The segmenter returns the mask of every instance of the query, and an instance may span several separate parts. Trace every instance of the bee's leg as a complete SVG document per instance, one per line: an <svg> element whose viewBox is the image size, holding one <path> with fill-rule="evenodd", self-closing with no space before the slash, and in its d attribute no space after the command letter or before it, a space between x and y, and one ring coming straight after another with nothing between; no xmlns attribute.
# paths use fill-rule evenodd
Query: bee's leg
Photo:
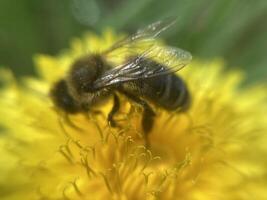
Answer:
<svg viewBox="0 0 267 200"><path fill-rule="evenodd" d="M148 134L151 130L153 126L154 121L155 113L151 107L147 102L136 96L132 94L131 94L124 90L120 90L120 92L136 103L142 106L144 110L142 118L142 125L144 132L144 137L146 144L147 147L149 147Z"/></svg>
<svg viewBox="0 0 267 200"><path fill-rule="evenodd" d="M114 95L114 101L113 106L109 114L108 115L108 120L109 124L113 127L117 127L118 126L114 119L113 118L114 115L119 111L120 105L119 99L117 95L115 93Z"/></svg>

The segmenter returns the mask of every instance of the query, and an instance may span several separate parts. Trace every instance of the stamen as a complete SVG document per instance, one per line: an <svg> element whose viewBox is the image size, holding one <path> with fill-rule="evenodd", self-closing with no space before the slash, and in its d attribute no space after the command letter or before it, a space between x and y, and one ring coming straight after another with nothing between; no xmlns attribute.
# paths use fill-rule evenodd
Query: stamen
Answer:
<svg viewBox="0 0 267 200"><path fill-rule="evenodd" d="M125 148L125 152L124 150L126 156L127 154L128 156L130 146L132 146L134 142L132 138L129 136L126 137Z"/></svg>
<svg viewBox="0 0 267 200"><path fill-rule="evenodd" d="M96 119L90 114L87 115L89 119L93 122L97 129L100 137L102 142L103 140L104 142L104 136L103 132L98 123Z"/></svg>
<svg viewBox="0 0 267 200"><path fill-rule="evenodd" d="M62 131L68 139L69 137L70 139L70 135L66 130L64 126L63 119L62 117L58 117L58 119L59 125ZM59 114L58 116L60 116Z"/></svg>
<svg viewBox="0 0 267 200"><path fill-rule="evenodd" d="M152 172L150 172L146 174L145 172L142 172L143 176L144 175L146 186L148 185L149 177L150 176L154 173Z"/></svg>
<svg viewBox="0 0 267 200"><path fill-rule="evenodd" d="M73 157L72 153L69 148L68 145L69 139L66 145L62 145L60 146L58 151L72 164L74 164Z"/></svg>
<svg viewBox="0 0 267 200"><path fill-rule="evenodd" d="M86 169L87 174L89 178L91 178L91 174L94 176L96 176L96 172L89 166L88 159L88 154L84 155L86 156L81 157L81 163Z"/></svg>
<svg viewBox="0 0 267 200"><path fill-rule="evenodd" d="M103 178L106 186L111 194L113 194L113 192L110 185L106 175L101 172L100 173L100 174Z"/></svg>
<svg viewBox="0 0 267 200"><path fill-rule="evenodd" d="M189 165L191 164L192 160L192 158L191 153L188 152L187 154L186 152L185 159L175 165L174 170L175 168L175 173L179 174L178 173L183 169Z"/></svg>
<svg viewBox="0 0 267 200"><path fill-rule="evenodd" d="M80 142L80 140L75 140L77 141L72 141L80 150L81 148L81 152L82 150L81 155L83 151L84 152L87 153L91 152L94 159L95 157L95 147L91 146L83 146Z"/></svg>
<svg viewBox="0 0 267 200"><path fill-rule="evenodd" d="M70 186L66 186L66 188L65 186L62 192L62 195L64 200L70 200L69 196L68 198L66 192L69 187Z"/></svg>
<svg viewBox="0 0 267 200"><path fill-rule="evenodd" d="M67 124L71 127L77 131L82 132L84 132L84 130L76 125L76 124L73 123L70 118L68 114L65 114L64 118Z"/></svg>
<svg viewBox="0 0 267 200"><path fill-rule="evenodd" d="M115 186L116 186L118 194L121 194L122 192L122 186L120 177L119 170L120 165L113 164L113 168L115 172L116 182Z"/></svg>
<svg viewBox="0 0 267 200"><path fill-rule="evenodd" d="M83 196L83 195L79 189L77 183L78 178L77 178L72 182L71 183L74 188L76 192L79 196Z"/></svg>

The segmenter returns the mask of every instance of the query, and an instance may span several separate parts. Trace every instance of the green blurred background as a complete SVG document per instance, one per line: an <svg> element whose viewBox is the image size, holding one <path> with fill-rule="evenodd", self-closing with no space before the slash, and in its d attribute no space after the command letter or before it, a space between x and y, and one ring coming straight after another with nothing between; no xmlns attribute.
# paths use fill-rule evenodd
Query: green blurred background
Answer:
<svg viewBox="0 0 267 200"><path fill-rule="evenodd" d="M34 54L41 53L55 55L63 49L67 48L72 37L80 37L85 30L92 30L100 34L102 29L108 26L120 31L127 32L131 32L142 26L169 16L178 16L178 24L163 36L169 44L183 48L191 52L195 58L207 59L217 57L223 57L228 67L238 67L248 71L248 81L267 81L267 0L146 0L63 0L59 1L53 0L25 0L21 1L13 0L0 0L0 65L11 68L17 76L28 75L34 72L32 57Z"/></svg>

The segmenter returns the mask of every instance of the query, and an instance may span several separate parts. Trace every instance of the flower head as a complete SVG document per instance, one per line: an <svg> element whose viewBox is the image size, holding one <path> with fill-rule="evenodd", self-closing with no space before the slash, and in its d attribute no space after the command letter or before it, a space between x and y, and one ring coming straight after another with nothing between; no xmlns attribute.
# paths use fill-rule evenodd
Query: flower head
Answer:
<svg viewBox="0 0 267 200"><path fill-rule="evenodd" d="M193 101L189 110L184 113L171 112L155 107L157 114L155 123L148 139L151 145L149 149L145 149L140 122L142 110L128 101L125 97L121 96L122 107L116 119L121 124L121 128L112 128L107 124L106 116L112 105L112 100L100 106L101 113L78 114L67 116L61 114L54 106L48 94L54 82L64 77L73 60L88 52L100 51L108 47L116 40L116 36L108 30L103 37L98 37L92 34L87 35L83 40L77 39L73 41L71 49L56 57L41 55L36 57L36 68L39 74L38 78L29 77L24 79L22 84L18 83L8 70L1 71L1 78L5 84L0 93L0 117L1 133L0 137L1 153L0 196L4 199L162 199L188 199L192 200L211 199L267 199L267 194L265 190L267 183L267 150L266 146L267 118L266 92L262 86L240 89L240 83L244 75L237 71L223 72L223 61L217 60L207 62L195 61L189 66L178 73L188 85Z"/></svg>

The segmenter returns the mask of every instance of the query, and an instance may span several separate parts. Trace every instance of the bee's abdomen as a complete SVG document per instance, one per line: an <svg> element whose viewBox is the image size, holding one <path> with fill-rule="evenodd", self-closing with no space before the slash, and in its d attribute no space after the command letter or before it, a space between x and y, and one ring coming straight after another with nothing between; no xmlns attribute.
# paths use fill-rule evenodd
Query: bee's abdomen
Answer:
<svg viewBox="0 0 267 200"><path fill-rule="evenodd" d="M142 90L142 96L143 96L153 102L159 106L164 108L168 110L172 110L179 109L182 111L187 109L189 107L190 103L190 96L189 92L185 83L181 78L174 74L168 74L170 75L165 75L156 77L151 79L144 80L143 79L141 88Z"/></svg>
<svg viewBox="0 0 267 200"><path fill-rule="evenodd" d="M150 101L158 106L163 108L167 110L175 110L177 109L181 111L185 111L190 106L191 100L190 94L185 83L179 76L174 73L170 73L172 74L162 75L156 76L152 78L143 79L141 78L135 81L126 83L122 85L123 90L125 90L133 95L137 96L141 96L141 97ZM158 63L155 61L149 59L143 60L143 64L147 68L161 67L163 68L168 67Z"/></svg>

